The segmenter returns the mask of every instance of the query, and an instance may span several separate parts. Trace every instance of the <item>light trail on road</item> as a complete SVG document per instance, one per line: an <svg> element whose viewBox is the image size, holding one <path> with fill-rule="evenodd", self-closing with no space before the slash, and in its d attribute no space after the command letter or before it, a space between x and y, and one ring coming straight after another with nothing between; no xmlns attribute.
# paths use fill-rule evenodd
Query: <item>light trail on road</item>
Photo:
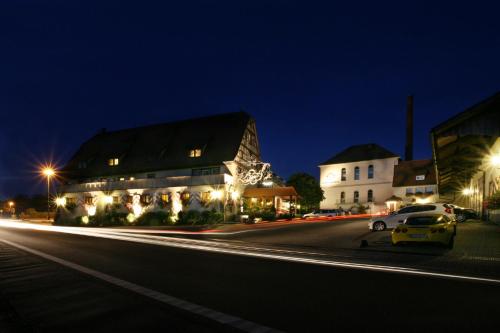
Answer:
<svg viewBox="0 0 500 333"><path fill-rule="evenodd" d="M29 223L0 220L0 227L65 233L84 236L104 238L138 243L171 247L225 254L237 255L258 258L324 266L375 271L390 273L395 273L415 275L429 277L462 280L472 282L479 282L496 284L500 284L500 279L496 279L445 273L433 272L412 268L396 266L367 264L320 259L305 257L322 255L318 253L277 249L234 244L202 240L184 239L160 236L146 235L133 235L125 234L117 229L113 229L70 227L66 227L30 224Z"/></svg>

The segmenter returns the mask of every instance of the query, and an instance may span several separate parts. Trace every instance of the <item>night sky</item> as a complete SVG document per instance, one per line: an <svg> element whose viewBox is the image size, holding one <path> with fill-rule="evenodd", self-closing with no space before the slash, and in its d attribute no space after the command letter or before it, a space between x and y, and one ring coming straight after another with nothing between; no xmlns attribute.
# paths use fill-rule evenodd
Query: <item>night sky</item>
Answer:
<svg viewBox="0 0 500 333"><path fill-rule="evenodd" d="M382 2L378 1L197 1L55 1L1 0L0 8L0 198L19 193L43 192L43 185L34 173L37 163L52 160L62 166L82 142L102 128L110 130L245 109L256 118L263 158L284 178L297 170L319 175L318 164L350 145L375 142L403 156L404 146L406 95L415 95L415 159L432 157L428 130L442 121L500 90L500 7L499 3L474 1L462 6L459 2L415 1Z"/></svg>

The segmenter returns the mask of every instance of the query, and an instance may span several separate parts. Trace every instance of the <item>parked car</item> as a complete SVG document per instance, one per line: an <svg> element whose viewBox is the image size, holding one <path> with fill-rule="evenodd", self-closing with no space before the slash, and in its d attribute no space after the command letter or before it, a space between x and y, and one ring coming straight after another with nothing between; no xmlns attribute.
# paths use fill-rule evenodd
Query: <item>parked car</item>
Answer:
<svg viewBox="0 0 500 333"><path fill-rule="evenodd" d="M422 204L407 206L386 216L381 216L372 218L368 225L370 231L382 231L388 229L392 229L403 223L405 219L413 214L418 213L440 213L448 216L453 220L455 220L455 216L453 212L453 208L449 204L445 203L437 203L433 204Z"/></svg>
<svg viewBox="0 0 500 333"><path fill-rule="evenodd" d="M456 221L453 220L448 216L444 214L414 214L405 219L404 223L398 226L392 231L391 236L393 245L409 242L414 243L418 242L439 243L446 245L450 248L452 248L454 244L454 238L456 230Z"/></svg>
<svg viewBox="0 0 500 333"><path fill-rule="evenodd" d="M322 209L315 211L303 215L303 218L307 218L324 217L331 217L341 215L341 211L337 209Z"/></svg>
<svg viewBox="0 0 500 333"><path fill-rule="evenodd" d="M454 214L455 212L457 222L464 222L469 219L475 219L480 218L478 214L475 210L468 208L459 207L455 207L454 210Z"/></svg>

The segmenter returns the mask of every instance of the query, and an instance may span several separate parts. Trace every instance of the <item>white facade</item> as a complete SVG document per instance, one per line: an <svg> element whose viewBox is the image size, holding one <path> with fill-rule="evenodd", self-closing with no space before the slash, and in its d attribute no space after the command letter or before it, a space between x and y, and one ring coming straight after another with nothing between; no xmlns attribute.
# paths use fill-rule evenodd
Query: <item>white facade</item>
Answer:
<svg viewBox="0 0 500 333"><path fill-rule="evenodd" d="M322 209L328 209L339 208L348 209L359 204L370 207L372 214L386 209L385 200L393 195L393 190L392 186L394 171L394 167L398 162L398 157L391 157L389 158L324 165L320 165L320 185L324 192L325 200L322 201L320 205ZM369 168L373 168L373 175L369 178ZM359 170L359 178L354 176L358 174L355 170ZM343 175L343 169L345 169L345 181ZM358 192L358 200L354 197ZM369 191L371 191L371 200L369 197Z"/></svg>

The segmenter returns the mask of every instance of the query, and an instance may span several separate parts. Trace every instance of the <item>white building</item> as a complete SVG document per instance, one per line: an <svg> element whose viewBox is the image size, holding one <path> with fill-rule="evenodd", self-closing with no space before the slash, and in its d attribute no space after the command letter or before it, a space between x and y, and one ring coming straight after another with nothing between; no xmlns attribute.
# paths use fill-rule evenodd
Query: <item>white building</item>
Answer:
<svg viewBox="0 0 500 333"><path fill-rule="evenodd" d="M66 207L60 212L77 217L92 216L101 211L116 210L120 212L128 212L138 216L146 211L155 210L171 211L175 216L179 211L215 209L221 211L224 207L227 212L236 213L240 208L240 197L245 188L238 180L238 173L246 168L251 161L260 161L260 152L254 118L243 112L237 112L201 118L109 132L105 131L94 136L81 146L62 171L63 183L58 189L60 198Z"/></svg>
<svg viewBox="0 0 500 333"><path fill-rule="evenodd" d="M320 184L324 192L325 200L322 201L320 205L322 209L329 209L338 208L349 209L358 205L368 206L373 214L387 209L386 200L393 195L393 187L394 166L398 164L399 156L376 144L365 144L352 146L334 156L320 165Z"/></svg>

